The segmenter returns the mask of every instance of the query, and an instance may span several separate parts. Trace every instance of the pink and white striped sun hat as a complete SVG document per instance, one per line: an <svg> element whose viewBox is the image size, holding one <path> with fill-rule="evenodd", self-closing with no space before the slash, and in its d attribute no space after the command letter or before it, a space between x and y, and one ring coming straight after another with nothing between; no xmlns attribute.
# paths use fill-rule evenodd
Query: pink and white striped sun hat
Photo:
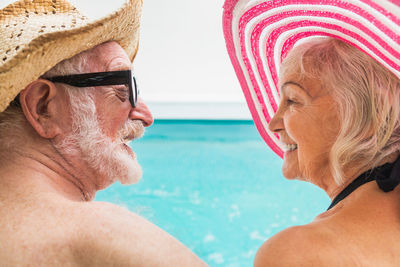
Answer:
<svg viewBox="0 0 400 267"><path fill-rule="evenodd" d="M351 44L369 55L385 66L400 78L400 0L225 0L223 19L224 34L229 55L242 88L257 129L265 141L279 156L283 157L283 149L278 137L268 129L268 124L278 108L279 99L278 80L279 65L293 46L298 42L317 36L335 37Z"/></svg>

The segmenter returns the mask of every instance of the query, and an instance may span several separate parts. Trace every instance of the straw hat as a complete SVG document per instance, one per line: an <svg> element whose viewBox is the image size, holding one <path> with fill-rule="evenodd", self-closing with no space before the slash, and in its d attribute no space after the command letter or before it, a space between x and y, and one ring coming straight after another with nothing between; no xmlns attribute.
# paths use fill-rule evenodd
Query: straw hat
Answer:
<svg viewBox="0 0 400 267"><path fill-rule="evenodd" d="M139 22L141 14L142 0L128 0L121 8L107 16L93 21L79 13L76 8L71 5L65 0L20 0L0 10L0 112L4 111L9 104L26 85L35 80L58 63L106 41L115 40L123 47L132 61L138 49L139 33Z"/></svg>
<svg viewBox="0 0 400 267"><path fill-rule="evenodd" d="M278 79L279 65L293 46L299 42L305 42L310 38L317 36L325 36L337 38L351 44L366 53L386 67L400 78L400 2L393 0L267 0L226 0L224 5L223 24L226 43L229 54L237 76L239 80L258 131L266 142L279 156L283 157L283 147L279 140L277 135L268 130L268 124L278 108L279 100Z"/></svg>

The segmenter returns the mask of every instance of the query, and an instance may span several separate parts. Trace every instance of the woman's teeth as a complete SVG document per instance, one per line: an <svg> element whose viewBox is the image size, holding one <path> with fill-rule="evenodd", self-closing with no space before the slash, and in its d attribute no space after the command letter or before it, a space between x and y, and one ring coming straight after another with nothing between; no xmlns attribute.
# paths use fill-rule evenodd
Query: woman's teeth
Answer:
<svg viewBox="0 0 400 267"><path fill-rule="evenodd" d="M285 144L284 147L285 147L285 151L292 151L297 149L297 144Z"/></svg>

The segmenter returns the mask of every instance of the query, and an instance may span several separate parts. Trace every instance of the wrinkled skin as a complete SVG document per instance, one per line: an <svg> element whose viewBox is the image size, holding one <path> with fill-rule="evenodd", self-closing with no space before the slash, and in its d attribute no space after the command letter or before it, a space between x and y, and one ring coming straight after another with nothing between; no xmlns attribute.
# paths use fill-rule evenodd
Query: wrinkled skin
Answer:
<svg viewBox="0 0 400 267"><path fill-rule="evenodd" d="M306 225L291 227L280 232L265 242L258 251L253 266L271 266L275 267L288 266L400 266L400 244L398 240L400 233L400 186L388 193L382 192L374 181L361 186L331 209L317 216L314 221ZM289 145L289 152L285 152L282 170L285 177L289 179L298 179L308 181L322 188L328 195L332 199L362 172L349 168L345 170L345 183L339 186L335 183L329 168L329 152L340 127L334 100L329 89L324 87L319 80L310 78L306 79L293 75L283 77L281 94L282 100L275 116L271 121L269 126L271 130L279 134L281 141ZM384 160L380 165L389 162L394 162L398 156L397 152Z"/></svg>
<svg viewBox="0 0 400 267"><path fill-rule="evenodd" d="M110 185L113 181L87 164L82 158L86 153L77 149L78 153L68 154L66 150L56 146L73 132L71 106L63 86L56 85L46 80L39 79L26 87L21 93L20 100L27 123L23 132L25 141L18 153L10 154L3 150L0 165L0 261L3 266L205 266L203 262L178 241L156 226L132 212L112 204L92 201L97 191ZM149 126L154 121L146 105L140 100L136 108L131 107L129 101L118 95L115 87L102 87L95 90L94 101L97 112L97 117L102 134L113 142L121 142L118 137L121 128L129 120L140 121L143 126ZM116 42L109 42L94 48L93 58L90 59L91 72L124 69L129 69L131 64L123 49ZM133 161L136 157L133 152L124 148ZM134 133L130 133L128 138L136 137ZM122 148L119 143L114 149Z"/></svg>

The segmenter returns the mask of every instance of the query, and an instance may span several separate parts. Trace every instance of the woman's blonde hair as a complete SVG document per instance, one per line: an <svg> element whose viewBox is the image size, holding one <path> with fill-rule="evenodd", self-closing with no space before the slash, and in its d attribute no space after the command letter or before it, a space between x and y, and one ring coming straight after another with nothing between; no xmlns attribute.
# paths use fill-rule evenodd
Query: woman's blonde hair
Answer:
<svg viewBox="0 0 400 267"><path fill-rule="evenodd" d="M302 77L317 79L321 81L322 85L331 90L333 96L337 103L340 123L340 130L329 154L332 174L337 184L341 184L345 181L344 172L350 166L358 172L376 167L384 158L393 153L400 150L400 125L399 121L400 99L400 80L391 72L375 60L360 50L342 41L331 38L319 38L297 46L291 51L283 62L280 69L280 76L297 73Z"/></svg>

